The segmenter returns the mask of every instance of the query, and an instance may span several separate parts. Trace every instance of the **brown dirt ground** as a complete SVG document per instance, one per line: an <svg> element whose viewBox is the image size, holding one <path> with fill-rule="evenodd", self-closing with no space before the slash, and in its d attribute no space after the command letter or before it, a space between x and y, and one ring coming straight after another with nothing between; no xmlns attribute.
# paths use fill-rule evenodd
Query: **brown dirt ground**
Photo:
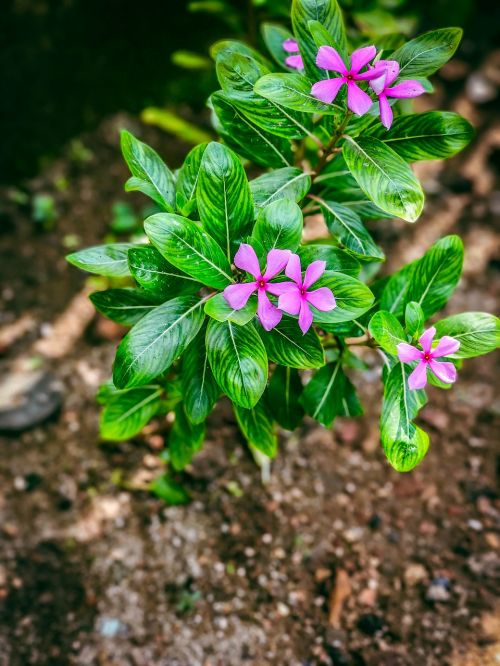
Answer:
<svg viewBox="0 0 500 666"><path fill-rule="evenodd" d="M62 412L48 423L18 436L0 438L0 665L207 666L260 665L413 666L489 666L500 661L499 626L500 526L498 429L500 398L496 382L499 355L467 362L453 391L432 390L421 421L431 434L432 446L422 465L411 474L399 475L387 465L378 443L376 423L379 400L379 368L375 356L364 356L373 369L365 376L352 375L367 404L367 415L358 421L339 420L331 431L308 423L296 433L283 435L269 485L261 485L258 471L247 452L226 403L211 415L206 446L184 476L194 501L186 507L168 507L138 488L158 473L162 424L153 424L141 438L121 444L99 444L94 390L109 374L117 332L98 319L53 367L65 388ZM125 198L121 190L126 174L117 149L116 127L132 119L112 118L83 140L95 158L80 166L65 156L26 188L31 192L54 192L60 217L53 232L37 233L27 211L9 203L5 209L0 244L2 273L0 329L29 312L36 326L6 352L4 363L29 349L33 340L45 334L83 284L84 277L65 263L63 237L77 233L83 248L105 236L112 201ZM489 106L473 107L454 80L457 93L448 105L473 117L480 130L475 147L445 165L426 164L419 167L428 193L426 213L416 226L391 221L377 227L380 240L388 248L390 269L423 252L438 236L455 232L463 235L467 250L466 271L446 312L478 309L498 312L500 293L498 228L500 144L499 129ZM150 129L140 128L141 135L178 166L187 147ZM68 189L59 193L53 183L64 175Z"/></svg>

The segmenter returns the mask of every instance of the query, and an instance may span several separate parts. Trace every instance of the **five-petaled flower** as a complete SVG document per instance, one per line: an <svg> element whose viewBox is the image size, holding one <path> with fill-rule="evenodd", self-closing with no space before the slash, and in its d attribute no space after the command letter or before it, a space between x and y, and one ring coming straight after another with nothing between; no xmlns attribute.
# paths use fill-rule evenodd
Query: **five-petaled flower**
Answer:
<svg viewBox="0 0 500 666"><path fill-rule="evenodd" d="M418 364L408 378L408 384L410 389L421 389L425 387L427 383L427 367L441 381L448 384L455 382L456 378L456 369L453 363L449 362L439 362L434 359L448 356L459 350L460 342L449 336L443 336L439 341L436 347L433 350L432 345L436 332L435 327L431 327L423 333L419 339L422 350L404 342L397 344L398 358L404 363L410 363L418 360Z"/></svg>
<svg viewBox="0 0 500 666"><path fill-rule="evenodd" d="M313 314L309 307L312 306L321 311L326 312L335 308L336 304L332 291L328 287L323 287L310 291L309 289L321 276L325 272L326 262L318 260L311 263L306 269L304 279L302 275L300 259L297 254L292 254L285 269L286 275L294 282L283 282L276 285L280 293L278 303L280 309L292 315L299 315L299 325L304 335L309 329L313 320Z"/></svg>
<svg viewBox="0 0 500 666"><path fill-rule="evenodd" d="M291 255L289 250L272 249L267 255L267 265L265 270L262 274L257 256L252 246L242 243L239 248L234 258L234 263L238 268L247 272L254 277L254 281L231 285L226 288L223 293L226 300L234 310L242 309L247 303L251 295L257 291L258 297L257 314L262 325L268 331L275 327L280 321L283 313L269 300L267 293L279 295L278 284L271 284L270 281L284 269Z"/></svg>
<svg viewBox="0 0 500 666"><path fill-rule="evenodd" d="M388 97L399 99L404 98L413 98L423 94L425 90L420 82L415 80L406 80L394 86L390 87L397 77L400 69L399 65L396 61L390 60L380 60L373 71L379 71L379 67L382 66L384 70L381 76L370 81L370 88L377 94L378 98L381 121L384 126L388 129L392 126L393 114Z"/></svg>
<svg viewBox="0 0 500 666"><path fill-rule="evenodd" d="M291 68L300 70L304 69L303 59L300 54L299 46L296 40L292 39L286 39L283 43L283 49L288 53L293 54L288 56L285 60L286 65Z"/></svg>
<svg viewBox="0 0 500 666"><path fill-rule="evenodd" d="M364 72L359 72L377 55L375 46L362 47L353 52L350 59L350 68L347 67L338 52L330 46L320 46L315 64L320 68L335 72L341 76L319 81L312 86L311 94L318 99L326 103L332 103L343 84L347 85L347 106L354 114L363 115L369 110L372 104L372 98L357 85L356 81L368 81L379 78L385 70L378 65Z"/></svg>

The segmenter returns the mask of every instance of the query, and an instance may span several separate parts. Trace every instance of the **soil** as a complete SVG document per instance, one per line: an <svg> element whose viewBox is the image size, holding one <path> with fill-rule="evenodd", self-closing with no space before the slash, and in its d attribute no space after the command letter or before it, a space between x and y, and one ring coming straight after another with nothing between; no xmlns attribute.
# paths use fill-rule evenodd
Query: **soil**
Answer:
<svg viewBox="0 0 500 666"><path fill-rule="evenodd" d="M0 665L204 666L279 665L391 666L494 665L500 660L500 611L498 600L500 573L499 425L498 355L467 361L452 391L433 390L420 419L433 440L427 457L414 472L401 476L388 467L378 441L379 365L369 350L364 357L372 369L364 376L353 374L368 413L356 422L339 418L332 431L308 423L294 434L283 433L269 484L264 485L236 427L228 404L222 403L210 417L207 443L182 478L194 500L185 507L167 507L142 488L162 470L158 455L165 424L155 423L133 441L115 444L99 442L96 388L108 376L120 331L96 318L64 355L47 363L65 387L62 409L48 422L20 435L0 438ZM36 323L4 352L4 365L21 354L30 354L34 340L50 336L72 297L82 289L86 277L66 264L63 257L74 233L80 248L100 241L107 235L111 205L124 197L140 210L144 200L121 192L126 173L119 154L116 128L128 124L178 167L188 146L126 117L113 117L81 140L94 157L78 164L67 154L24 188L30 194L51 193L59 215L53 230L39 231L26 208L11 202L4 208L0 241L2 274L0 330L28 313ZM464 67L444 71L454 95L443 103L474 119L479 134L473 148L449 162L418 165L429 197L426 212L416 226L390 221L374 229L385 248L392 247L388 270L421 253L439 236L456 232L464 237L467 251L465 274L446 312L469 310L498 311L500 296L499 254L500 130L490 104L477 105L463 92L468 70ZM444 97L442 80L433 101Z"/></svg>

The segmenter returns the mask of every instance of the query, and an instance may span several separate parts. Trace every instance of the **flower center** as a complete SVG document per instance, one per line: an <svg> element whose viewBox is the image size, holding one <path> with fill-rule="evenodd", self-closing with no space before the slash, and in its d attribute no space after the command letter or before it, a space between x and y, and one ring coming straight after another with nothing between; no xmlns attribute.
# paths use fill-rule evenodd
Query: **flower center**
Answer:
<svg viewBox="0 0 500 666"><path fill-rule="evenodd" d="M263 289L266 287L266 283L264 279L260 279L259 281L258 279L258 288Z"/></svg>
<svg viewBox="0 0 500 666"><path fill-rule="evenodd" d="M307 293L305 288L303 286L300 290L300 294L303 296L307 295L305 294Z"/></svg>
<svg viewBox="0 0 500 666"><path fill-rule="evenodd" d="M429 352L425 352L427 353L424 353L424 361L426 362L430 362L431 360L431 354Z"/></svg>
<svg viewBox="0 0 500 666"><path fill-rule="evenodd" d="M354 76L350 73L346 75L346 79L349 81L353 81L354 80Z"/></svg>

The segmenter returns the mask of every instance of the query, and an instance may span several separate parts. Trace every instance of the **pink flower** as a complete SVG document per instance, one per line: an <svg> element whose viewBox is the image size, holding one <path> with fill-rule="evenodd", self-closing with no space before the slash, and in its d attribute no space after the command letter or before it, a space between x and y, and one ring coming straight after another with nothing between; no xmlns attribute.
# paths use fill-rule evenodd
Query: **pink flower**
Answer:
<svg viewBox="0 0 500 666"><path fill-rule="evenodd" d="M241 244L234 258L234 264L239 268L249 273L254 277L255 281L231 285L225 288L223 294L226 300L235 311L243 308L252 294L257 290L258 298L257 314L264 329L269 331L279 323L282 317L282 312L268 299L267 292L278 296L277 284L270 284L269 281L282 271L286 266L291 254L289 250L272 249L267 256L267 266L265 272L262 274L257 256L253 248L247 244Z"/></svg>
<svg viewBox="0 0 500 666"><path fill-rule="evenodd" d="M285 64L289 67L295 69L304 69L303 59L300 54L299 47L298 43L293 39L288 39L283 42L283 49L288 53L294 54L289 56L285 60Z"/></svg>
<svg viewBox="0 0 500 666"><path fill-rule="evenodd" d="M309 287L318 280L325 270L326 262L322 261L314 261L308 267L302 280L302 275L300 259L297 254L292 254L285 269L286 275L294 282L283 282L275 285L279 294L278 307L289 314L294 315L299 315L299 325L304 335L309 329L313 320L313 314L310 309L310 305L321 311L328 312L337 306L332 292L329 288L323 287L309 292Z"/></svg>
<svg viewBox="0 0 500 666"><path fill-rule="evenodd" d="M416 97L424 93L425 91L421 83L415 80L410 80L404 81L392 87L388 87L395 81L399 73L399 64L395 61L390 60L388 61L380 60L377 66L382 66L386 69L380 78L371 79L370 86L377 95L379 103L380 115L382 123L388 130L391 127L393 119L393 113L391 107L387 98L390 97L399 99Z"/></svg>
<svg viewBox="0 0 500 666"><path fill-rule="evenodd" d="M456 369L453 363L449 362L439 362L434 359L455 353L460 348L460 342L449 336L443 336L438 343L436 347L432 350L432 343L436 333L435 327L431 327L423 333L419 340L422 350L403 342L397 345L398 355L401 362L408 363L415 361L420 361L409 377L408 384L410 389L421 389L425 387L427 383L427 368L429 368L438 379L445 383L452 384L456 379Z"/></svg>
<svg viewBox="0 0 500 666"><path fill-rule="evenodd" d="M343 84L347 85L347 107L357 115L363 115L369 110L372 104L372 100L370 96L358 87L356 81L368 81L380 77L383 71L377 66L360 74L360 70L368 64L376 55L376 46L369 46L357 49L351 54L349 70L336 50L329 46L323 46L319 48L316 61L317 67L339 73L339 77L322 80L312 86L311 93L318 99L326 103L332 103Z"/></svg>

